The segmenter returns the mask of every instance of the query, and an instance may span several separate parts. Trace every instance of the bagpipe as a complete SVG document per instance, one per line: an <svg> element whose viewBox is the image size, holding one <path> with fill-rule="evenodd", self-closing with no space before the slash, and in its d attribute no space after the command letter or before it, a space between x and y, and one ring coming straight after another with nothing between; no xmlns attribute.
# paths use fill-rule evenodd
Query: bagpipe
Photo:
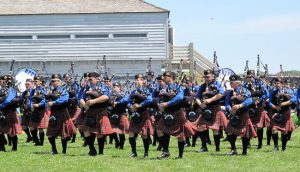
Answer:
<svg viewBox="0 0 300 172"><path fill-rule="evenodd" d="M174 125L176 120L174 116L170 112L175 110L179 108L181 108L181 106L178 106L178 108L172 107L168 107L162 112L163 111L157 112L157 114L156 115L161 118L162 117L166 126L170 126ZM165 88L166 89L162 89L160 93L158 94L160 103L167 102L174 98L177 94L177 88L168 90Z"/></svg>
<svg viewBox="0 0 300 172"><path fill-rule="evenodd" d="M109 99L108 107L107 108L109 115L110 121L114 124L118 124L120 121L121 115L126 112L127 108L126 110L127 104L125 103L115 103L117 99L121 99L123 96L120 94L112 94Z"/></svg>
<svg viewBox="0 0 300 172"><path fill-rule="evenodd" d="M130 99L131 99L133 104L139 104L143 102L145 100L146 100L148 95L147 95L145 91L137 90L136 92L130 95ZM137 124L141 122L142 116L143 111L147 110L146 107L142 107L144 108L139 108L138 110L133 112L131 110L130 113L130 117L133 122Z"/></svg>
<svg viewBox="0 0 300 172"><path fill-rule="evenodd" d="M202 94L202 99L200 100L202 104L203 103L205 102L205 100L210 99L218 94L217 88L216 88L214 84L210 83L212 84L206 84L204 90L205 90ZM215 101L208 104L206 108L202 109L202 117L206 120L212 120L213 115L211 110L208 108L211 106L219 104L219 102L217 101Z"/></svg>
<svg viewBox="0 0 300 172"><path fill-rule="evenodd" d="M232 96L231 95L230 102L231 106L237 105L243 103L245 101L246 97L245 92L246 94L246 91L243 87L239 93L234 91L231 92ZM228 116L230 124L234 127L238 127L241 123L241 118L240 120L239 114L246 112L249 109L246 107L242 107L241 109L237 109L239 110L235 113L234 114L230 113Z"/></svg>
<svg viewBox="0 0 300 172"><path fill-rule="evenodd" d="M274 96L273 101L275 106L279 106L281 103L286 102L290 100L292 96L289 94L283 92L279 92ZM281 111L273 110L275 112L273 116L274 121L278 123L283 123L285 121L284 118L283 113L287 111L291 108L291 105L287 106L281 107Z"/></svg>

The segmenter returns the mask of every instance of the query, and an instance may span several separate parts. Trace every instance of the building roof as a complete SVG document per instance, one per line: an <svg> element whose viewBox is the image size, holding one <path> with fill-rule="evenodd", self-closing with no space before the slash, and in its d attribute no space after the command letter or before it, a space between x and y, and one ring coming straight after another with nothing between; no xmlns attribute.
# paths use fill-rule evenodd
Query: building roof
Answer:
<svg viewBox="0 0 300 172"><path fill-rule="evenodd" d="M169 12L168 10L158 7L142 0L0 0L0 15L23 15L46 14L88 14L111 13L152 13Z"/></svg>

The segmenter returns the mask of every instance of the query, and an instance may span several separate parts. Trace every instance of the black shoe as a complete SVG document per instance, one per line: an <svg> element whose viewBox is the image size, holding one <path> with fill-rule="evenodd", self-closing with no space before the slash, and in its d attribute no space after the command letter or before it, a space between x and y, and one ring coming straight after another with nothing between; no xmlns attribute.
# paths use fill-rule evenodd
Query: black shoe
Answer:
<svg viewBox="0 0 300 172"><path fill-rule="evenodd" d="M247 153L245 152L242 153L243 156L247 156Z"/></svg>
<svg viewBox="0 0 300 172"><path fill-rule="evenodd" d="M184 157L177 156L179 157L175 157L174 160L184 159L182 158Z"/></svg>
<svg viewBox="0 0 300 172"><path fill-rule="evenodd" d="M282 147L282 151L285 151L287 149L284 147Z"/></svg>
<svg viewBox="0 0 300 172"><path fill-rule="evenodd" d="M56 151L51 151L50 155L51 153L51 155L55 155L59 153Z"/></svg>
<svg viewBox="0 0 300 172"><path fill-rule="evenodd" d="M206 148L202 148L198 151L199 153L208 152L208 149Z"/></svg>
<svg viewBox="0 0 300 172"><path fill-rule="evenodd" d="M220 148L216 148L216 152L220 152Z"/></svg>
<svg viewBox="0 0 300 172"><path fill-rule="evenodd" d="M156 158L160 159L164 159L170 157L170 153L168 152L164 152L159 156Z"/></svg>
<svg viewBox="0 0 300 172"><path fill-rule="evenodd" d="M148 153L145 153L144 156L144 158L148 158Z"/></svg>
<svg viewBox="0 0 300 172"><path fill-rule="evenodd" d="M209 145L211 145L211 141L209 140L208 140L205 142Z"/></svg>
<svg viewBox="0 0 300 172"><path fill-rule="evenodd" d="M273 150L275 152L279 151L279 147L277 146L275 146Z"/></svg>
<svg viewBox="0 0 300 172"><path fill-rule="evenodd" d="M27 138L25 142L28 143L32 141L32 138Z"/></svg>
<svg viewBox="0 0 300 172"><path fill-rule="evenodd" d="M97 151L96 150L93 150L89 151L88 155L91 156L96 156L97 155Z"/></svg>
<svg viewBox="0 0 300 172"><path fill-rule="evenodd" d="M257 149L261 149L262 147L262 145L260 144L258 144Z"/></svg>
<svg viewBox="0 0 300 172"><path fill-rule="evenodd" d="M132 153L131 152L130 157L133 158L137 157L137 154L136 153Z"/></svg>
<svg viewBox="0 0 300 172"><path fill-rule="evenodd" d="M83 147L87 147L88 145L86 141L85 141L82 146Z"/></svg>
<svg viewBox="0 0 300 172"><path fill-rule="evenodd" d="M230 152L225 155L229 156L233 156L237 155L237 151L235 150L231 150Z"/></svg>

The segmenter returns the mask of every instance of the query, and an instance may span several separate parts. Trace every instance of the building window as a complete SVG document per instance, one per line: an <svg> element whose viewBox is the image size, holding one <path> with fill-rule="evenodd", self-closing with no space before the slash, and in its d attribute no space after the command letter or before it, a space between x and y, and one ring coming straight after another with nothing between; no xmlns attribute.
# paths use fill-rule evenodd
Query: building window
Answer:
<svg viewBox="0 0 300 172"><path fill-rule="evenodd" d="M109 38L109 35L107 34L94 34L92 35L76 35L76 38L79 39L98 39L105 38Z"/></svg>
<svg viewBox="0 0 300 172"><path fill-rule="evenodd" d="M116 38L147 38L147 34L143 33L138 33L140 34L115 34L113 35L115 39Z"/></svg>
<svg viewBox="0 0 300 172"><path fill-rule="evenodd" d="M3 40L21 40L25 39L29 40L27 39L32 39L32 36L28 35L29 36L0 36L0 39Z"/></svg>
<svg viewBox="0 0 300 172"><path fill-rule="evenodd" d="M39 35L38 34L37 39L70 39L70 35Z"/></svg>

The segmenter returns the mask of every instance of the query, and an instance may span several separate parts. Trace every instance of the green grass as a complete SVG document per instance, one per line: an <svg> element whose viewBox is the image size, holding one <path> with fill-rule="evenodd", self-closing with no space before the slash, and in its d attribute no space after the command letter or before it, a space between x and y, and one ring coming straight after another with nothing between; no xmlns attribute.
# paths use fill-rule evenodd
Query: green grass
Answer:
<svg viewBox="0 0 300 172"><path fill-rule="evenodd" d="M143 148L141 139L138 139L138 158L134 159L129 158L130 151L130 147L126 139L126 146L124 150L117 150L111 145L105 145L105 155L101 156L91 157L87 156L88 148L81 147L82 143L82 139L77 139L77 143L69 143L68 147L68 151L66 155L60 154L54 156L49 154L50 150L50 145L46 139L44 147L36 147L29 143L25 143L25 135L19 136L19 146L17 152L0 152L0 171L20 171L24 172L47 171L53 171L57 172L62 171L112 171L116 172L121 171L165 171L195 171L199 172L204 171L230 171L234 172L241 171L249 171L253 172L258 171L283 171L288 172L295 171L299 171L300 158L300 147L299 143L300 137L300 130L293 133L292 141L288 142L287 149L285 152L273 152L273 146L265 146L260 150L256 150L257 139L252 139L252 147L249 151L249 156L242 156L228 157L224 155L229 151L229 145L226 141L221 143L221 152L217 153L214 150L214 146L209 146L209 152L201 154L196 152L199 148L200 141L199 139L195 148L190 147L185 149L184 159L180 160L174 160L173 157L177 157L177 142L173 137L170 147L172 158L166 160L160 160L154 159L161 153L155 150L156 148L151 146L149 154L150 158L146 159L142 158L143 154ZM239 154L241 151L241 140L237 139L237 143ZM60 153L61 150L60 140L57 139L57 146ZM6 150L10 149L7 145ZM264 139L264 146L266 141Z"/></svg>

